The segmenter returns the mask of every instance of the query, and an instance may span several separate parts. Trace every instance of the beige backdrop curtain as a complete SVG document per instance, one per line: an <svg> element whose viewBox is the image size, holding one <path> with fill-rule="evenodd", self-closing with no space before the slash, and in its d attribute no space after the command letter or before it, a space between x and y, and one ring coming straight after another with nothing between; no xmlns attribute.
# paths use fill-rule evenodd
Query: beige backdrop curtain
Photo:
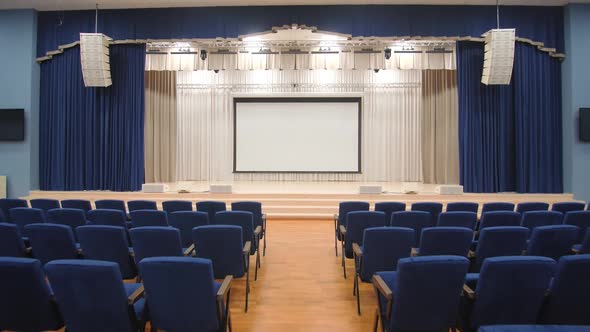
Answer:
<svg viewBox="0 0 590 332"><path fill-rule="evenodd" d="M177 113L176 90L176 72L172 71L145 71L145 78L145 180L147 183L152 182L172 182L176 181L176 169Z"/></svg>
<svg viewBox="0 0 590 332"><path fill-rule="evenodd" d="M459 178L458 133L458 99L456 70L422 70L422 92L423 100L422 141L423 179L425 183L450 184L458 184Z"/></svg>

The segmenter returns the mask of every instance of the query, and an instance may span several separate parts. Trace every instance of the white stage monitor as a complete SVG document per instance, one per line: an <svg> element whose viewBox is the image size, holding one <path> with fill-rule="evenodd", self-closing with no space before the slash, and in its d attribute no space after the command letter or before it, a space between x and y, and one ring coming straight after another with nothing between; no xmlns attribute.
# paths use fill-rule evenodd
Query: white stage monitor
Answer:
<svg viewBox="0 0 590 332"><path fill-rule="evenodd" d="M283 172L320 173L361 173L361 97L253 97L251 98L234 98L234 173L266 173Z"/></svg>

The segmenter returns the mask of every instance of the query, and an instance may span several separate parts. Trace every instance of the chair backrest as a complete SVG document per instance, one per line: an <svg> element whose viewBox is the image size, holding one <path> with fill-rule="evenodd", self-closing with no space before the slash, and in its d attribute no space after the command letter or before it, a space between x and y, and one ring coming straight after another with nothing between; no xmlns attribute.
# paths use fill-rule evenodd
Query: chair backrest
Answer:
<svg viewBox="0 0 590 332"><path fill-rule="evenodd" d="M363 258L360 275L361 279L366 282L370 281L374 273L378 271L396 271L399 258L410 257L412 248L415 242L415 232L412 228L394 227L377 227L375 228L368 228L364 230L363 241Z"/></svg>
<svg viewBox="0 0 590 332"><path fill-rule="evenodd" d="M470 212L478 214L477 213L479 208L479 204L474 202L449 202L446 206L446 212Z"/></svg>
<svg viewBox="0 0 590 332"><path fill-rule="evenodd" d="M74 235L72 230L69 226L45 223L43 224L32 224L25 226L26 230L29 235L29 239L32 249L33 256L45 264L53 260L64 259L75 259L78 255Z"/></svg>
<svg viewBox="0 0 590 332"><path fill-rule="evenodd" d="M0 257L0 274L2 278L0 285L0 322L2 330L23 331L35 331L58 330L64 325L56 303L52 299L52 295L47 283L40 260L25 258Z"/></svg>
<svg viewBox="0 0 590 332"><path fill-rule="evenodd" d="M61 208L61 206L59 200L53 199L31 199L30 202L31 207L34 208L40 209L46 212L52 209L56 209Z"/></svg>
<svg viewBox="0 0 590 332"><path fill-rule="evenodd" d="M437 220L439 215L442 211L443 207L442 203L434 202L416 202L411 205L411 211L422 211L431 213L433 220L435 221Z"/></svg>
<svg viewBox="0 0 590 332"><path fill-rule="evenodd" d="M526 227L531 231L531 235L533 229L537 227L543 226L558 225L562 223L563 215L561 212L553 211L530 211L522 214L521 226Z"/></svg>
<svg viewBox="0 0 590 332"><path fill-rule="evenodd" d="M549 258L558 259L562 256L570 254L573 246L578 238L579 229L577 227L570 225L554 225L550 226L541 226L534 229L527 247L527 254L529 255L551 257Z"/></svg>
<svg viewBox="0 0 590 332"><path fill-rule="evenodd" d="M390 331L446 331L455 326L456 318L458 311L461 291L469 265L468 259L464 257L452 256L433 256L429 257L413 257L400 259L397 268L397 280L390 320Z"/></svg>
<svg viewBox="0 0 590 332"><path fill-rule="evenodd" d="M143 200L132 200L127 202L128 211L143 210L157 210L157 204L155 201Z"/></svg>
<svg viewBox="0 0 590 332"><path fill-rule="evenodd" d="M517 207L516 208L516 212L518 212L522 214L526 212L537 211L548 211L549 207L549 204L544 202L524 202L522 203L518 203Z"/></svg>
<svg viewBox="0 0 590 332"><path fill-rule="evenodd" d="M438 255L454 255L467 257L473 238L473 230L461 227L432 227L422 229L420 246L419 251L419 256Z"/></svg>
<svg viewBox="0 0 590 332"><path fill-rule="evenodd" d="M505 256L516 256L521 255L526 246L529 230L526 228L518 226L505 226L501 227L489 227L484 229L480 232L479 241L476 250L476 260L474 266L474 271L479 271L480 267L484 260L490 257Z"/></svg>
<svg viewBox="0 0 590 332"><path fill-rule="evenodd" d="M197 257L210 259L212 262L215 279L222 279L227 275L231 275L235 277L242 277L245 272L244 260L242 252L243 244L242 227L229 225L208 225L197 227L193 229L193 238L195 246L195 252Z"/></svg>
<svg viewBox="0 0 590 332"><path fill-rule="evenodd" d="M590 305L590 255L577 255L575 256L565 256L559 259L557 272L551 284L550 292L545 302L540 319L543 324L590 325L590 315L588 315L588 309Z"/></svg>
<svg viewBox="0 0 590 332"><path fill-rule="evenodd" d="M232 202L231 207L232 211L244 211L253 213L253 218L254 226L262 226L262 203L255 201L240 201L236 202Z"/></svg>
<svg viewBox="0 0 590 332"><path fill-rule="evenodd" d="M483 325L506 324L534 324L536 320L551 279L556 267L556 262L550 258L529 256L512 256L489 258L483 263L475 291L476 298L471 315L471 328Z"/></svg>
<svg viewBox="0 0 590 332"><path fill-rule="evenodd" d="M97 200L93 203L95 203L95 208L98 209L104 209L117 210L121 211L126 212L126 209L125 202L122 200L106 199L102 200Z"/></svg>
<svg viewBox="0 0 590 332"><path fill-rule="evenodd" d="M151 323L153 327L161 330L174 331L178 330L187 331L215 331L219 329L219 323L216 302L216 291L211 260L188 257L160 257L158 258L146 258L138 266L143 279L143 283L148 294L147 303L149 307Z"/></svg>
<svg viewBox="0 0 590 332"><path fill-rule="evenodd" d="M74 199L70 199L66 200L62 200L61 203L62 208L67 208L80 209L86 212L92 210L92 206L90 201L86 200Z"/></svg>
<svg viewBox="0 0 590 332"><path fill-rule="evenodd" d="M251 253L254 253L256 250L256 242L254 236L254 217L253 213L245 211L222 211L217 213L214 220L212 224L221 225L233 225L237 226L242 227L242 232L243 244L248 241L251 241Z"/></svg>
<svg viewBox="0 0 590 332"><path fill-rule="evenodd" d="M115 226L120 227L126 227L126 216L125 212L119 210L107 209L98 209L92 210L87 212L87 218L90 224L95 225Z"/></svg>
<svg viewBox="0 0 590 332"><path fill-rule="evenodd" d="M339 203L338 218L338 225L346 225L346 217L349 212L358 211L369 211L370 206L368 202L356 201L346 201Z"/></svg>
<svg viewBox="0 0 590 332"><path fill-rule="evenodd" d="M168 226L168 217L166 211L152 210L136 210L130 212L131 219L133 227L159 226L164 227Z"/></svg>
<svg viewBox="0 0 590 332"><path fill-rule="evenodd" d="M580 237L577 242L581 242L583 236L584 236L585 232L590 226L590 211L571 211L564 214L563 223L567 225L571 225L576 226L580 229Z"/></svg>
<svg viewBox="0 0 590 332"><path fill-rule="evenodd" d="M12 223L16 224L20 231L23 236L27 237L29 236L25 228L26 225L37 223L44 223L46 220L45 213L40 209L28 208L22 207L17 208L13 208L9 210L10 215L10 219Z"/></svg>
<svg viewBox="0 0 590 332"><path fill-rule="evenodd" d="M461 227L468 228L474 230L476 226L477 220L477 213L473 212L465 211L452 211L446 212L440 214L437 222L437 226L452 227Z"/></svg>
<svg viewBox="0 0 590 332"><path fill-rule="evenodd" d="M127 304L127 295L117 263L91 260L59 260L47 264L45 269L66 324L68 331L76 332L81 331L118 331L125 332L138 331L130 317L131 313Z"/></svg>
<svg viewBox="0 0 590 332"><path fill-rule="evenodd" d="M142 259L149 257L178 256L182 256L183 254L180 237L180 232L176 229L172 227L144 227L134 228L129 231L134 251L134 257L137 265Z"/></svg>
<svg viewBox="0 0 590 332"><path fill-rule="evenodd" d="M0 222L9 222L8 218L4 215L4 213L0 208Z"/></svg>
<svg viewBox="0 0 590 332"><path fill-rule="evenodd" d="M583 254L590 254L590 228L587 228L580 247L580 253Z"/></svg>
<svg viewBox="0 0 590 332"><path fill-rule="evenodd" d="M202 212L207 213L209 222L213 222L215 215L217 212L226 211L226 203L221 201L198 201L200 202L196 202L196 210Z"/></svg>
<svg viewBox="0 0 590 332"><path fill-rule="evenodd" d="M388 223L391 219L391 214L395 212L405 211L406 209L406 204L403 202L376 202L374 208L375 211L384 212L386 220Z"/></svg>
<svg viewBox="0 0 590 332"><path fill-rule="evenodd" d="M420 235L423 228L431 227L435 226L435 222L430 212L420 211L405 211L393 213L391 219L390 226L395 227L405 227L414 229L416 235L415 240L414 247L419 247L420 243Z"/></svg>
<svg viewBox="0 0 590 332"><path fill-rule="evenodd" d="M47 222L52 223L64 225L71 227L74 232L76 227L87 225L86 224L86 218L85 213L82 209L60 208L58 209L52 209L47 212Z"/></svg>
<svg viewBox="0 0 590 332"><path fill-rule="evenodd" d="M195 227L207 225L209 224L209 218L207 212L189 211L179 211L168 214L168 219L169 225L179 230L183 247L185 248L190 246L193 242L192 235L192 229Z"/></svg>
<svg viewBox="0 0 590 332"><path fill-rule="evenodd" d="M28 207L28 204L26 200L18 199L4 198L0 198L0 211L1 209L5 218L8 218L8 220L4 220L10 222L10 217L9 210L13 208L24 207L24 208Z"/></svg>
<svg viewBox="0 0 590 332"><path fill-rule="evenodd" d="M24 242L18 229L16 225L9 223L0 223L0 257L25 257L26 254Z"/></svg>
<svg viewBox="0 0 590 332"><path fill-rule="evenodd" d="M515 206L513 203L507 202L491 202L487 203L484 203L482 207L482 212L481 210L482 215L487 212L498 211L514 211Z"/></svg>
<svg viewBox="0 0 590 332"><path fill-rule="evenodd" d="M349 213L348 212L346 224L345 247L344 254L349 258L353 258L353 253L352 244L356 243L361 246L363 245L364 230L368 228L377 227L385 227L386 225L385 213L377 211L354 211Z"/></svg>
<svg viewBox="0 0 590 332"><path fill-rule="evenodd" d="M192 202L190 201L178 200L168 200L170 201L166 201L162 202L162 204L163 210L169 213L180 211L192 211Z"/></svg>
<svg viewBox="0 0 590 332"><path fill-rule="evenodd" d="M567 212L576 211L584 211L586 206L585 203L579 202L559 202L557 203L553 203L551 209L552 211L556 211L561 212L565 215Z"/></svg>
<svg viewBox="0 0 590 332"><path fill-rule="evenodd" d="M493 211L489 212L486 212L482 214L479 230L489 227L514 226L520 226L521 217L520 213L512 211Z"/></svg>
<svg viewBox="0 0 590 332"><path fill-rule="evenodd" d="M80 226L76 230L84 258L87 259L113 262L118 264L120 272L125 279L133 278L136 274L136 267L129 253L129 246L125 229L123 227L98 225Z"/></svg>

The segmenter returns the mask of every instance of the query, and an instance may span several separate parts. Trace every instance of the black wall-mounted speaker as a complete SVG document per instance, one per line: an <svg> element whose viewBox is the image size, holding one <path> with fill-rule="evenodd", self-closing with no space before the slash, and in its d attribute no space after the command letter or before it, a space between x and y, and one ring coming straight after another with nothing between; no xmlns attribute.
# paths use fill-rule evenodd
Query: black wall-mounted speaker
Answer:
<svg viewBox="0 0 590 332"><path fill-rule="evenodd" d="M590 108L580 108L579 113L579 140L583 142L590 142Z"/></svg>

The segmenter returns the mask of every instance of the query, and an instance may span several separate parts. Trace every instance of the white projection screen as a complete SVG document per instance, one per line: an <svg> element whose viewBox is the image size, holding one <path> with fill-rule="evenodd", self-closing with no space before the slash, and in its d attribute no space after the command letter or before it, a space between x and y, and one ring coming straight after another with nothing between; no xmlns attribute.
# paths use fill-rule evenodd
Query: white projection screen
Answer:
<svg viewBox="0 0 590 332"><path fill-rule="evenodd" d="M253 97L251 98L234 98L234 173L269 173L280 172L323 173L361 173L361 97Z"/></svg>

